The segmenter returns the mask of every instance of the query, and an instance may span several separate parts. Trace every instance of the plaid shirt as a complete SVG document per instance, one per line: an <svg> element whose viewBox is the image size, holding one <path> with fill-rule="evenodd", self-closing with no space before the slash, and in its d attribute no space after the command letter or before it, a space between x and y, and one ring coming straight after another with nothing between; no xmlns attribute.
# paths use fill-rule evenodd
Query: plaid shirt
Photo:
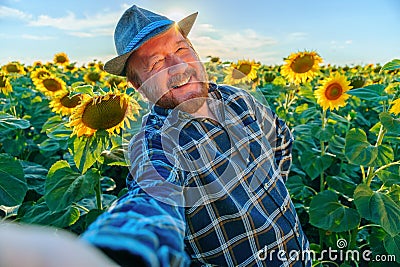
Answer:
<svg viewBox="0 0 400 267"><path fill-rule="evenodd" d="M176 109L170 111L153 105L151 112L144 118L141 132L133 138L129 147L132 166L127 181L129 193L121 198L86 231L83 238L100 248L117 262L127 266L139 264L150 266L202 266L311 266L311 260L304 251L309 250L309 243L303 232L296 212L285 185L291 162L291 150L293 138L289 129L270 109L261 104L246 92L234 87L210 84L208 105L217 120L197 118Z"/></svg>

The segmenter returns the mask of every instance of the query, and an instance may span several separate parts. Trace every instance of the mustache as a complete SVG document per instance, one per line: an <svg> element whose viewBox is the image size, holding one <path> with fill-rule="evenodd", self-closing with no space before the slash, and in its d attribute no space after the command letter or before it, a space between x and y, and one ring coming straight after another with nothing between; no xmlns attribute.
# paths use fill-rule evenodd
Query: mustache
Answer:
<svg viewBox="0 0 400 267"><path fill-rule="evenodd" d="M190 76L194 76L197 77L197 73L195 69L191 67L190 67L186 69L184 73L173 75L175 76L170 77L167 83L168 88L171 88L179 84L183 81L187 80Z"/></svg>

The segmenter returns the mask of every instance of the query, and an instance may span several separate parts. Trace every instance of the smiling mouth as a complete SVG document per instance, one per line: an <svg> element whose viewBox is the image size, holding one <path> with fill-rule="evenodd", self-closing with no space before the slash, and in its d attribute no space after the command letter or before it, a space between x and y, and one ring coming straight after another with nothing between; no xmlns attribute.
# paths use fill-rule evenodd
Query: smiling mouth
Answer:
<svg viewBox="0 0 400 267"><path fill-rule="evenodd" d="M191 78L191 76L189 76L184 80L183 80L177 84L172 86L172 89L176 89L181 87L189 83L189 82Z"/></svg>

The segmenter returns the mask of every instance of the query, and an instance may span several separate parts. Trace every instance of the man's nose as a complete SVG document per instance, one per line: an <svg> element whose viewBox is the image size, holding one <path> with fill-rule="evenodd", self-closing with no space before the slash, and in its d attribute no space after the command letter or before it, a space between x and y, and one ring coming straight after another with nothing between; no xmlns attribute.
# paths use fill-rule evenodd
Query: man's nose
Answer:
<svg viewBox="0 0 400 267"><path fill-rule="evenodd" d="M188 66L188 64L183 60L179 57L175 55L172 55L168 60L169 65L168 70L168 74L171 75L181 74L185 72Z"/></svg>

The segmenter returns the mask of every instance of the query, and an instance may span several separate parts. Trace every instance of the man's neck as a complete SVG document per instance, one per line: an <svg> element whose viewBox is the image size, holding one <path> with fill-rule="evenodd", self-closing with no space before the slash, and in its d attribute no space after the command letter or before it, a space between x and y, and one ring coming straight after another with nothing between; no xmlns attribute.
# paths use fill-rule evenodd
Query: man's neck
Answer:
<svg viewBox="0 0 400 267"><path fill-rule="evenodd" d="M212 113L210 108L206 100L203 104L196 112L192 113L193 116L196 117L210 118L211 119L216 120L216 119L213 113Z"/></svg>

